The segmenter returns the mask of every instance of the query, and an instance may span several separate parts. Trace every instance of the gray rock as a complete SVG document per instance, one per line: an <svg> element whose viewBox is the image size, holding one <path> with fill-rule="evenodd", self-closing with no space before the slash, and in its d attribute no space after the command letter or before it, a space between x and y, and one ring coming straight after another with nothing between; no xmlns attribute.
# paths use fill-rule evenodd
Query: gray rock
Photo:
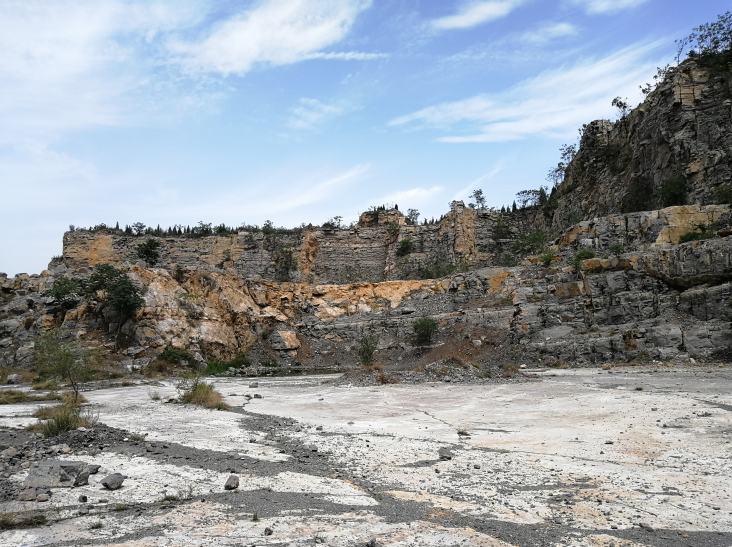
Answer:
<svg viewBox="0 0 732 547"><path fill-rule="evenodd" d="M258 382L253 382L249 384L249 388L251 389L256 388L260 387L259 386Z"/></svg>
<svg viewBox="0 0 732 547"><path fill-rule="evenodd" d="M88 484L88 479L90 472L89 466L85 462L75 461L62 461L46 460L48 461L35 462L31 465L28 475L23 483L27 487L39 487L44 488L81 486Z"/></svg>
<svg viewBox="0 0 732 547"><path fill-rule="evenodd" d="M89 498L85 495L80 495L78 499L79 502L82 503L87 503L88 499Z"/></svg>
<svg viewBox="0 0 732 547"><path fill-rule="evenodd" d="M233 490L238 488L239 486L239 477L235 475L230 475L227 480L224 486L225 490Z"/></svg>
<svg viewBox="0 0 732 547"><path fill-rule="evenodd" d="M18 501L31 501L35 500L38 495L35 488L27 488L21 492L18 496Z"/></svg>
<svg viewBox="0 0 732 547"><path fill-rule="evenodd" d="M277 350L291 350L299 348L301 344L297 337L296 333L293 331L283 331L276 331L269 337L269 343L271 348Z"/></svg>
<svg viewBox="0 0 732 547"><path fill-rule="evenodd" d="M22 375L18 374L9 374L7 378L7 384L19 384L23 383Z"/></svg>
<svg viewBox="0 0 732 547"><path fill-rule="evenodd" d="M269 527L266 527L264 531L264 535L267 536L271 536L273 533L273 529Z"/></svg>
<svg viewBox="0 0 732 547"><path fill-rule="evenodd" d="M109 490L118 490L122 485L126 477L119 473L113 473L104 478L101 482L102 485Z"/></svg>
<svg viewBox="0 0 732 547"><path fill-rule="evenodd" d="M256 394L256 392L253 396L253 398L257 399L261 399L263 398L261 394Z"/></svg>
<svg viewBox="0 0 732 547"><path fill-rule="evenodd" d="M40 494L36 497L36 501L41 502L45 502L49 501L50 497L48 494Z"/></svg>

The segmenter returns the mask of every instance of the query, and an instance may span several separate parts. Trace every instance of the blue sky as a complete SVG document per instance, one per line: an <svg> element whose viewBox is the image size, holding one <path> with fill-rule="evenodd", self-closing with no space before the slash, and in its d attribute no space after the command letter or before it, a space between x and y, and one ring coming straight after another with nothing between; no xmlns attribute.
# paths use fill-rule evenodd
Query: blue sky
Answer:
<svg viewBox="0 0 732 547"><path fill-rule="evenodd" d="M440 216L452 199L465 199L475 188L482 188L490 205L510 204L516 192L546 184L545 174L557 162L559 145L576 141L577 127L594 119L616 117L610 103L614 96L628 97L635 106L640 100L639 85L651 80L656 68L673 60L675 40L730 8L728 1L617 0L0 0L0 272L40 272L61 249L61 236L68 226L143 222L149 225L212 223L297 225L340 216L350 222L370 206L388 202L419 209L423 217Z"/></svg>

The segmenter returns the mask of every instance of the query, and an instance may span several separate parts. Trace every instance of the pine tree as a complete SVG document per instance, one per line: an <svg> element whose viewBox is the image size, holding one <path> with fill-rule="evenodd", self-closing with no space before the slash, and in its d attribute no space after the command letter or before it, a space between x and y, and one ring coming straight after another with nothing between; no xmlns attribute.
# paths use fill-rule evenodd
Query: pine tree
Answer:
<svg viewBox="0 0 732 547"><path fill-rule="evenodd" d="M512 212L516 212L517 210L516 202L514 201L513 200L512 208Z"/></svg>

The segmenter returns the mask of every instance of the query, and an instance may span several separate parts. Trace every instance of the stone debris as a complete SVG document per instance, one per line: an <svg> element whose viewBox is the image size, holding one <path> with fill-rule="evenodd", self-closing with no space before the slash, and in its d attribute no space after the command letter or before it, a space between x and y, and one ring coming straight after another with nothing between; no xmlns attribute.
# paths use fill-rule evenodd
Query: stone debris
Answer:
<svg viewBox="0 0 732 547"><path fill-rule="evenodd" d="M87 463L80 461L64 461L44 460L46 461L35 462L31 465L24 483L25 487L43 487L47 488L64 487L76 487L88 484L89 475L91 474L91 470Z"/></svg>
<svg viewBox="0 0 732 547"><path fill-rule="evenodd" d="M109 475L102 479L101 483L106 489L111 490L117 490L121 488L126 477L119 473L114 473Z"/></svg>
<svg viewBox="0 0 732 547"><path fill-rule="evenodd" d="M226 481L225 485L224 486L225 490L233 490L238 488L239 486L239 477L235 475L230 475Z"/></svg>
<svg viewBox="0 0 732 547"><path fill-rule="evenodd" d="M9 374L7 377L7 384L19 384L23 383L23 379L21 375L19 374Z"/></svg>

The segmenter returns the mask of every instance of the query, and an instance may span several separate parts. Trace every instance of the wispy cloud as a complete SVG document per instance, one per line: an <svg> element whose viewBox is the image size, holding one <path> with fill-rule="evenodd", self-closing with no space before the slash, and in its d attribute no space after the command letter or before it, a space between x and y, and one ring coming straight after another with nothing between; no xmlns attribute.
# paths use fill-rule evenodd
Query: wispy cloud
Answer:
<svg viewBox="0 0 732 547"><path fill-rule="evenodd" d="M501 161L499 164L494 167L491 171L472 181L466 186L459 190L453 195L452 200L458 200L467 201L472 190L478 189L481 183L488 181L503 170L503 165Z"/></svg>
<svg viewBox="0 0 732 547"><path fill-rule="evenodd" d="M525 33L521 35L521 41L536 44L544 44L553 40L570 36L574 36L578 34L578 30L576 26L570 23L563 22L561 23L547 23L540 26L534 30Z"/></svg>
<svg viewBox="0 0 732 547"><path fill-rule="evenodd" d="M191 72L213 72L223 74L244 74L252 69L255 64L285 65L311 58L364 59L370 54L351 53L320 53L322 49L341 41L348 33L359 14L371 5L371 0L268 0L255 8L244 12L220 24L202 41L191 43L180 41L170 43L170 49L179 55L179 62Z"/></svg>
<svg viewBox="0 0 732 547"><path fill-rule="evenodd" d="M499 142L521 139L533 135L570 135L583 123L601 116L609 116L612 111L610 104L612 98L619 95L636 98L638 84L654 72L657 62L647 61L648 54L661 45L661 41L648 44L636 44L599 60L581 62L574 66L545 72L534 78L526 80L501 93L477 96L454 102L440 104L392 120L388 125L462 129L467 135L441 137L438 141L455 143L470 142Z"/></svg>
<svg viewBox="0 0 732 547"><path fill-rule="evenodd" d="M377 53L349 52L342 52L330 53L316 52L306 56L306 59L315 59L338 60L374 60L389 57L389 54Z"/></svg>
<svg viewBox="0 0 732 547"><path fill-rule="evenodd" d="M338 117L348 110L347 106L336 104L327 104L312 98L300 98L298 106L291 109L291 116L287 123L289 127L300 130L307 129L312 129L321 124L331 119Z"/></svg>
<svg viewBox="0 0 732 547"><path fill-rule="evenodd" d="M101 2L94 0L69 0L65 2L48 2L37 0L21 0L0 3L0 92L0 143L11 144L34 138L52 139L61 132L92 127L124 124L132 111L131 98L143 85L151 70L150 62L138 62L151 52L160 34L175 28L180 30L197 21L200 14L195 1L174 2L170 0L132 1L112 0Z"/></svg>
<svg viewBox="0 0 732 547"><path fill-rule="evenodd" d="M485 1L471 2L464 4L457 14L440 18L432 21L432 26L437 29L443 30L469 28L477 25L504 17L524 2L524 0L493 0Z"/></svg>
<svg viewBox="0 0 732 547"><path fill-rule="evenodd" d="M401 191L393 192L381 197L370 200L368 204L375 205L379 205L387 203L399 204L400 202L407 203L411 206L420 206L430 202L436 196L443 192L444 188L441 186L433 186L429 188L419 187Z"/></svg>
<svg viewBox="0 0 732 547"><path fill-rule="evenodd" d="M627 9L634 8L648 1L649 0L573 0L573 3L578 5L584 7L587 12L593 14L611 13Z"/></svg>

